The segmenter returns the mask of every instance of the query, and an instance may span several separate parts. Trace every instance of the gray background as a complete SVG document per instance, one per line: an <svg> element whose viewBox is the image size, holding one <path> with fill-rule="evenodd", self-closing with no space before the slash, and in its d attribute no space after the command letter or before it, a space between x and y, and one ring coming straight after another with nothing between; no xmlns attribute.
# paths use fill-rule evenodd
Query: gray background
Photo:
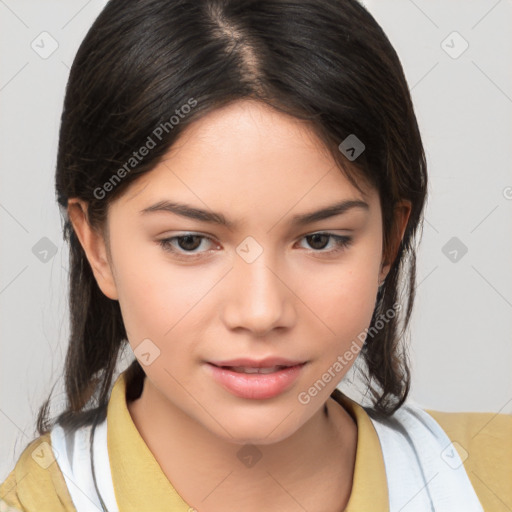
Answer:
<svg viewBox="0 0 512 512"><path fill-rule="evenodd" d="M512 413L512 265L512 174L510 168L512 152L512 30L512 2L504 0L427 1L397 0L365 0L365 4L383 28L399 53L412 94L429 164L430 187L423 236L418 258L418 293L410 331L413 378L411 401L427 408L451 411L487 411ZM79 44L105 2L96 0L84 1L0 0L0 148L1 162L0 213L1 244L0 261L0 429L1 433L0 480L4 479L27 442L35 436L35 419L39 406L61 374L68 335L66 293L67 248L62 242L60 217L54 196L53 183L62 102L69 69ZM62 401L62 386L56 386L54 413ZM41 251L55 246L55 254Z"/></svg>

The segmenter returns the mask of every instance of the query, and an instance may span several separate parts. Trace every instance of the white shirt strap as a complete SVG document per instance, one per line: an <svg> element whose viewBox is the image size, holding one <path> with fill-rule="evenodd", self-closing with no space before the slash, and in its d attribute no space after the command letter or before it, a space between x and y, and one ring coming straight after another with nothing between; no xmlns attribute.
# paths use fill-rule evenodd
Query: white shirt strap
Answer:
<svg viewBox="0 0 512 512"><path fill-rule="evenodd" d="M91 426L81 427L73 433L66 433L61 426L57 425L51 430L51 442L55 457L63 475L72 500L77 512L103 512L103 508L94 484L90 455L90 440ZM115 497L107 447L107 423L106 419L101 423L97 424L94 434L93 455L94 459L94 469L99 492L108 512L119 512Z"/></svg>
<svg viewBox="0 0 512 512"><path fill-rule="evenodd" d="M447 512L484 512L482 507L468 477L462 462L455 447L442 428L428 413L415 405L405 404L391 417L380 421L371 416L371 410L366 408L377 432L382 448L387 477L390 506L390 512L413 512L424 511Z"/></svg>

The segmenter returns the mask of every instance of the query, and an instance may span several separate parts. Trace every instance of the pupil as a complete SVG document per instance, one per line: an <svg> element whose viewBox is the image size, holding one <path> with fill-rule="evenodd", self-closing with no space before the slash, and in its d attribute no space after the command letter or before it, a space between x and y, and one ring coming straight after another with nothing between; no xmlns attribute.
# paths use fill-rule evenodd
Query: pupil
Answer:
<svg viewBox="0 0 512 512"><path fill-rule="evenodd" d="M179 244L182 249L188 250L192 250L197 248L199 244L193 244L192 242L193 247L189 247L191 246L186 242L189 242L194 239L199 239L199 237L195 235L185 235L187 236L180 237L180 242ZM182 242L186 241L185 242L185 243Z"/></svg>
<svg viewBox="0 0 512 512"><path fill-rule="evenodd" d="M323 246L321 247L314 247L315 246L315 242L318 242L318 238L324 238L322 239L328 238L328 235L322 234L313 234L315 235L310 235L310 237L308 237L313 239L313 243L311 244L314 248L319 249L325 248L326 240L324 240L325 243L319 245Z"/></svg>

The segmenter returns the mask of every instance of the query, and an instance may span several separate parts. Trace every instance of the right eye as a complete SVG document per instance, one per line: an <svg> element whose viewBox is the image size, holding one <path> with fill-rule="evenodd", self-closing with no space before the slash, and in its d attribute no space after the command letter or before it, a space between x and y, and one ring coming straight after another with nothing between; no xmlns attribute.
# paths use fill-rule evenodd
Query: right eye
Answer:
<svg viewBox="0 0 512 512"><path fill-rule="evenodd" d="M207 251L192 252L201 247L202 241L207 241L214 242L212 238L195 233L185 233L187 234L180 235L159 240L159 245L166 251L177 255L177 256L190 259L200 257ZM218 244L216 244L218 249Z"/></svg>

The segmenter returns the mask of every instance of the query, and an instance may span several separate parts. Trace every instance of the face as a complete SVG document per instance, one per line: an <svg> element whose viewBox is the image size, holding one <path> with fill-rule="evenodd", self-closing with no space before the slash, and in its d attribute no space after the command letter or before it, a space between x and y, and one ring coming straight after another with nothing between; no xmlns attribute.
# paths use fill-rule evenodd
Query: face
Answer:
<svg viewBox="0 0 512 512"><path fill-rule="evenodd" d="M364 338L360 335L369 325L375 303L382 262L382 216L377 191L365 189L364 196L349 183L305 124L256 102L243 101L216 111L187 128L161 164L135 182L109 206L108 225L112 277L131 346L147 374L145 383L170 413L185 414L214 434L232 442L265 444L279 441L294 433L321 411L324 403L353 363ZM269 358L281 358L283 369L270 368L267 375L244 374L252 364L226 364L243 357L257 363ZM328 217L299 221L303 216L346 201L354 202L345 211ZM168 202L207 212L195 219L164 205ZM223 370L218 366L246 366L235 370ZM349 350L354 358L342 357ZM265 366L275 366L270 359Z"/></svg>

